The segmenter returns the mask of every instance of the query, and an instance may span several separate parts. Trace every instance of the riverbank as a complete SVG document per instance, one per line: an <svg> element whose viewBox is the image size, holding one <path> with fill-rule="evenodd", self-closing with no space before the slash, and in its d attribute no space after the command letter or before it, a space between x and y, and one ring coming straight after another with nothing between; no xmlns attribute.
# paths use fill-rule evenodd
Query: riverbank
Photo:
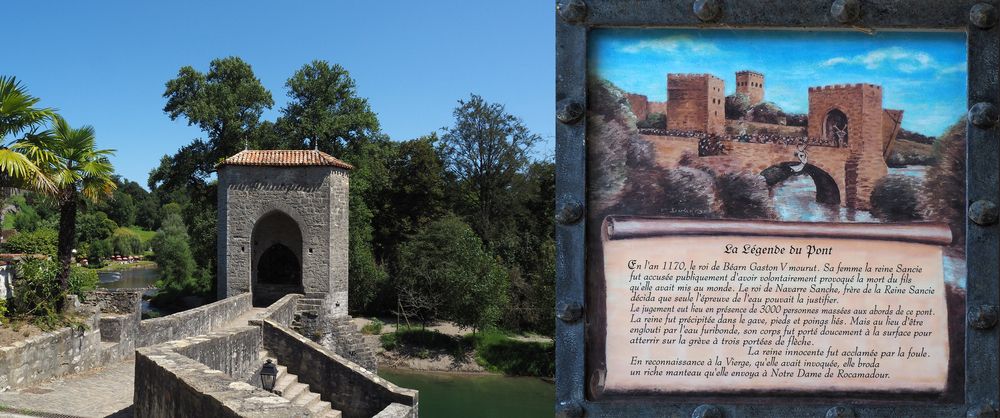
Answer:
<svg viewBox="0 0 1000 418"><path fill-rule="evenodd" d="M355 322L371 346L376 347L380 366L393 369L470 374L498 374L510 376L530 376L548 378L554 377L554 344L550 338L536 335L511 335L496 331L489 331L474 333L447 322L439 322L423 327L402 327L397 331L394 324L363 318L355 318Z"/></svg>
<svg viewBox="0 0 1000 418"><path fill-rule="evenodd" d="M153 261L145 260L140 260L127 263L122 263L112 262L107 265L96 269L97 272L113 272L137 269L155 269L159 266Z"/></svg>

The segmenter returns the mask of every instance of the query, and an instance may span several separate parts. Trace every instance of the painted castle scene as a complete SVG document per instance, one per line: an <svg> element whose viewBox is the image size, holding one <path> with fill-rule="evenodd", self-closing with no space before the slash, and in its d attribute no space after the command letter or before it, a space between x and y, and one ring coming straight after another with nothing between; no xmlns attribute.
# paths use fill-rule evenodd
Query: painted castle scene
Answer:
<svg viewBox="0 0 1000 418"><path fill-rule="evenodd" d="M878 33L779 31L607 29L592 31L588 61L588 225L598 225L609 216L766 220L783 222L868 223L936 222L950 226L953 242L943 249L953 364L963 364L966 261L965 250L967 58L965 33ZM960 366L948 372L952 395L965 379ZM601 241L599 227L588 228L588 240L593 247Z"/></svg>
<svg viewBox="0 0 1000 418"><path fill-rule="evenodd" d="M816 222L948 222L956 239L948 252L949 281L964 282L965 122L967 65L964 34L895 33L879 34L771 31L641 30L595 30L590 52L588 142L591 204L600 214L749 219Z"/></svg>

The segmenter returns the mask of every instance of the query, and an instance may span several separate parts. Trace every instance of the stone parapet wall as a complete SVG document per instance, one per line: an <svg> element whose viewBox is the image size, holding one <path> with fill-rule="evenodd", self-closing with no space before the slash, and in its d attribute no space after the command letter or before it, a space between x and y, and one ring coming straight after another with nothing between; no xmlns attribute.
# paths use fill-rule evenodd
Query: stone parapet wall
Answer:
<svg viewBox="0 0 1000 418"><path fill-rule="evenodd" d="M138 349L136 356L136 371L134 389L134 416L147 418L230 417L262 417L286 418L310 416L306 408L294 405L290 401L241 381L236 380L223 372L174 351L165 345Z"/></svg>
<svg viewBox="0 0 1000 418"><path fill-rule="evenodd" d="M342 411L344 418L362 417L367 418L378 414L394 403L410 406L414 417L418 412L418 391L401 388L379 377L375 374L331 351L288 328L266 319L262 324L264 347L294 374L298 375L299 381L309 385L312 391L320 394L323 400L331 402L333 408Z"/></svg>
<svg viewBox="0 0 1000 418"><path fill-rule="evenodd" d="M257 319L250 319L250 323L259 326L261 321L265 319L271 320L284 326L290 327L295 318L298 303L303 297L303 295L295 294L288 294L283 297L268 307L262 315Z"/></svg>
<svg viewBox="0 0 1000 418"><path fill-rule="evenodd" d="M413 407L396 403L391 404L372 418L417 418L416 411Z"/></svg>
<svg viewBox="0 0 1000 418"><path fill-rule="evenodd" d="M212 368L223 372L238 381L247 381L260 369L259 353L262 347L262 335L260 326L243 326L208 334L165 343L159 346L171 349L171 350Z"/></svg>
<svg viewBox="0 0 1000 418"><path fill-rule="evenodd" d="M144 320L139 323L139 335L137 346L142 347L154 345L167 341L181 339L208 333L220 329L248 311L252 308L251 295L247 293L228 298L189 310L158 318Z"/></svg>
<svg viewBox="0 0 1000 418"><path fill-rule="evenodd" d="M5 347L0 347L0 391L23 388L53 378L81 372L101 365L101 337L99 325L99 313L93 307L85 307L82 312L85 316L83 329L68 327L34 336Z"/></svg>

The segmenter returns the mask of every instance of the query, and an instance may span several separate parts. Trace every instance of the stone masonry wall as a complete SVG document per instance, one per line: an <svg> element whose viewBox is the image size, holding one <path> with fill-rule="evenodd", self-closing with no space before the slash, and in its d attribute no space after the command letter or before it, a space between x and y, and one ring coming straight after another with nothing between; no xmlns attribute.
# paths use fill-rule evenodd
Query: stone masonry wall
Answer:
<svg viewBox="0 0 1000 418"><path fill-rule="evenodd" d="M418 396L417 391L398 387L360 366L349 361L303 336L285 327L271 321L264 321L262 325L264 347L294 374L298 375L299 381L309 385L312 391L320 394L323 400L331 402L333 408L342 411L345 418L371 417L381 412L394 402L412 407L414 416L418 409Z"/></svg>
<svg viewBox="0 0 1000 418"><path fill-rule="evenodd" d="M626 93L625 96L629 103L631 109L638 122L644 120L648 117L649 111L649 102L647 96L638 94Z"/></svg>
<svg viewBox="0 0 1000 418"><path fill-rule="evenodd" d="M86 315L85 329L64 328L34 336L5 347L0 347L0 391L28 387L39 382L76 373L100 366L101 340L99 325L99 314L95 308L85 306L83 311Z"/></svg>
<svg viewBox="0 0 1000 418"><path fill-rule="evenodd" d="M191 337L211 332L220 329L251 309L251 295L247 293L219 301L193 309L158 318L143 320L139 326L139 335L137 346L142 347L154 345L167 341Z"/></svg>
<svg viewBox="0 0 1000 418"><path fill-rule="evenodd" d="M262 335L260 326L242 326L201 336L168 342L163 344L176 352L212 368L223 372L238 381L247 381L260 369L259 353L262 347Z"/></svg>
<svg viewBox="0 0 1000 418"><path fill-rule="evenodd" d="M706 74L668 74L668 99L667 128L673 130L685 130L721 134L725 132L725 107L724 82L717 77Z"/></svg>
<svg viewBox="0 0 1000 418"><path fill-rule="evenodd" d="M227 165L219 168L219 241L226 244L219 246L219 298L252 291L252 239L255 225L265 215L277 211L289 216L298 226L302 234L302 268L303 290L306 295L324 295L324 307L335 313L347 313L348 227L348 208L349 178L347 170L330 167L268 167Z"/></svg>
<svg viewBox="0 0 1000 418"><path fill-rule="evenodd" d="M306 408L294 405L286 399L235 379L220 371L174 351L166 346L140 348L136 354L133 413L135 417L154 418L218 417L223 418L250 417L286 418L310 416Z"/></svg>

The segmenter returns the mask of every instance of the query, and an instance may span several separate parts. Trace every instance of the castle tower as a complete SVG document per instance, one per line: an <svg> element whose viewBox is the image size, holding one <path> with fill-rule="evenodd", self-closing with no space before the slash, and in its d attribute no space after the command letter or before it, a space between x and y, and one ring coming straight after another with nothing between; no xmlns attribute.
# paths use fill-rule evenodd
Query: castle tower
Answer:
<svg viewBox="0 0 1000 418"><path fill-rule="evenodd" d="M348 194L350 165L322 152L314 150L244 150L218 164L218 298L223 298L250 292L255 306L267 306L288 293L304 294L304 304L332 315L346 315L348 306Z"/></svg>
<svg viewBox="0 0 1000 418"><path fill-rule="evenodd" d="M744 94L750 98L751 104L757 104L763 102L765 97L764 90L764 75L760 73L752 71L741 71L736 73L736 92Z"/></svg>
<svg viewBox="0 0 1000 418"><path fill-rule="evenodd" d="M850 150L850 155L845 166L845 184L841 186L844 191L843 203L850 208L865 210L871 209L870 196L876 182L888 174L888 169L884 157L886 137L883 127L885 116L882 102L883 94L881 86L870 84L852 84L809 88L809 115L808 134L810 138L817 138ZM902 113L893 114L901 119Z"/></svg>
<svg viewBox="0 0 1000 418"><path fill-rule="evenodd" d="M668 74L668 89L667 128L673 130L695 131L721 135L725 133L725 97L724 80L709 74Z"/></svg>

